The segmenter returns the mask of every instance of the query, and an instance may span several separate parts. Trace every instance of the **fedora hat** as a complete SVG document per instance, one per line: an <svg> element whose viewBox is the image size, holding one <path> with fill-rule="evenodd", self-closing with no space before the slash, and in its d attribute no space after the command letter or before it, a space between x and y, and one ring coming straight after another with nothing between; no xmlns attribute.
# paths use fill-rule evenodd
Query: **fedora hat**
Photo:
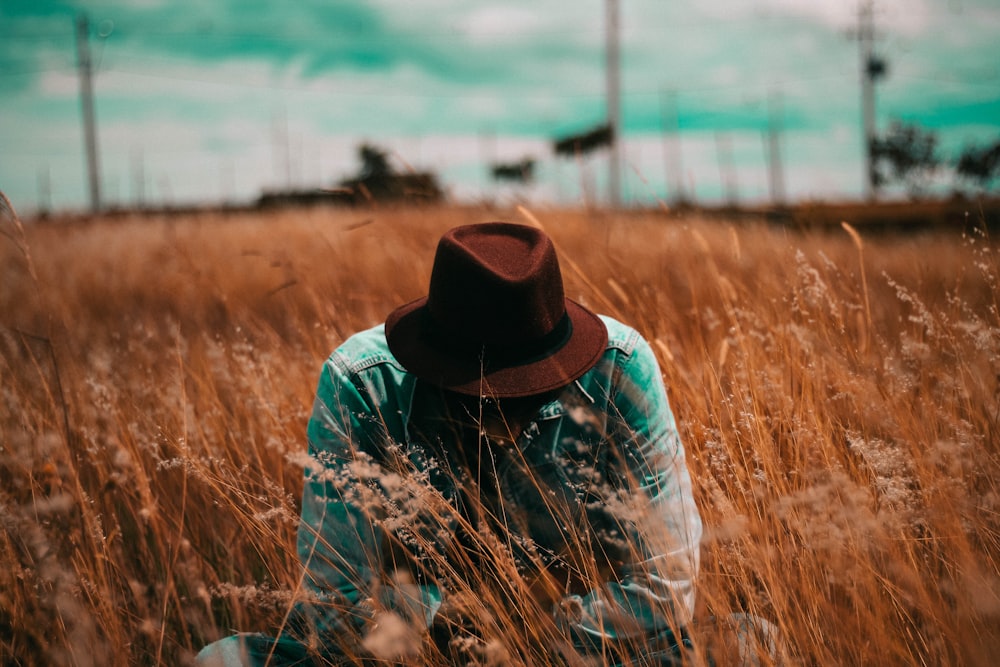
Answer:
<svg viewBox="0 0 1000 667"><path fill-rule="evenodd" d="M569 384L590 369L602 355L607 343L607 330L599 316L565 296L555 246L546 234L534 227L500 221L455 227L441 237L436 252L427 296L399 307L386 318L385 333L390 351L406 370L434 385L465 395L511 398L541 394Z"/></svg>

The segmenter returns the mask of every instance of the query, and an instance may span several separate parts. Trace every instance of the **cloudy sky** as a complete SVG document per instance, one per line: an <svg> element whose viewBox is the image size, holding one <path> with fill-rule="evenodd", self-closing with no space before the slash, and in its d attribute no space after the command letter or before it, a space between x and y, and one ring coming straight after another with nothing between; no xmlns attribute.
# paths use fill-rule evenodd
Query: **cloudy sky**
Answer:
<svg viewBox="0 0 1000 667"><path fill-rule="evenodd" d="M109 204L249 201L265 189L322 187L354 173L358 143L367 140L387 149L400 168L432 169L456 199L527 197L530 201L572 203L605 197L607 158L599 153L577 161L555 158L551 139L593 127L605 120L605 0L298 0L291 2L244 0L0 0L0 187L20 210L82 208L88 205L74 20L83 11L89 20L103 200ZM778 140L782 186L789 199L860 197L863 191L857 0L620 0L624 200L645 204L674 197L679 187L703 202L762 201L769 198L768 128ZM945 158L967 145L1000 139L1000 2L996 0L875 0L878 50L890 72L877 86L877 120L882 129L895 117L937 131ZM489 163L535 158L538 178L531 186L499 186L489 179Z"/></svg>

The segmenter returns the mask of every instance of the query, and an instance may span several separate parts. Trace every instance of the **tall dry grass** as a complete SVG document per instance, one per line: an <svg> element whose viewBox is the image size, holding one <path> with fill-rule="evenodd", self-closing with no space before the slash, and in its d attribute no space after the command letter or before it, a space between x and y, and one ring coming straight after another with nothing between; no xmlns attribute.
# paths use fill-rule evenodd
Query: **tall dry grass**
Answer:
<svg viewBox="0 0 1000 667"><path fill-rule="evenodd" d="M294 549L306 424L319 367L328 352L352 332L375 324L395 305L425 293L436 238L452 225L498 218L526 221L528 212L461 209L386 210L148 217L21 226L5 213L0 242L0 654L5 664L183 664L204 644L235 629L273 631L281 625L299 579ZM636 326L655 346L682 432L706 529L699 586L699 621L744 609L775 622L783 636L782 658L789 664L988 665L1000 649L1000 462L997 438L1000 363L999 262L992 241L976 231L874 239L849 227L819 233L655 215L533 211L560 247L569 295Z"/></svg>

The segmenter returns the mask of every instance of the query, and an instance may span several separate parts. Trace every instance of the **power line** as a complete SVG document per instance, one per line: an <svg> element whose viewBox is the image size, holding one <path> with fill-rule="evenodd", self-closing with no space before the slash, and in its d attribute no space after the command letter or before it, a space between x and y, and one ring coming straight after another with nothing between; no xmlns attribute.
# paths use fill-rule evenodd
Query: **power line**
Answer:
<svg viewBox="0 0 1000 667"><path fill-rule="evenodd" d="M18 69L12 69L0 70L0 77L12 77L25 76L55 72L65 72L71 69L77 69L77 65L68 64L65 66L58 66Z"/></svg>
<svg viewBox="0 0 1000 667"><path fill-rule="evenodd" d="M225 85L234 87L271 88L278 90L315 90L320 93L334 92L333 86L328 90L316 90L307 86L291 85L279 82L254 83L232 78L231 74L216 76L191 76L150 71L117 64L105 64L100 72L115 72L142 77ZM416 98L509 99L512 94L510 85L503 85L503 91L495 93L463 90L450 93L393 90L388 92L377 84L371 90L344 88L341 81L335 89L338 96L412 97ZM729 84L686 86L672 86L680 93L690 96L709 96L716 93L735 93L759 88L764 82L749 81ZM551 84L539 84L538 88L544 88L542 92L533 93L522 91L516 93L519 98L603 98L607 93L590 90L567 91L561 92L552 88ZM827 74L771 79L767 82L787 87L793 87L797 84L844 80L854 75L845 73ZM661 91L650 88L630 87L620 88L620 96L625 97L659 96ZM187 61L167 61L144 58L129 58L130 62L142 60L153 63L160 62L181 65ZM310 81L331 79L315 76L303 80Z"/></svg>

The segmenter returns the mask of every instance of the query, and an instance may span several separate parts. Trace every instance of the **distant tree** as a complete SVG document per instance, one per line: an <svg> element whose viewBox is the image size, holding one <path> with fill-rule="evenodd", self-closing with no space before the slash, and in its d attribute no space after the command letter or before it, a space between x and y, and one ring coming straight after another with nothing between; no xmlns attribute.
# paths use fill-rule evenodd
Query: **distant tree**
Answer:
<svg viewBox="0 0 1000 667"><path fill-rule="evenodd" d="M520 161L511 163L496 163L491 166L491 173L494 179L498 181L510 181L526 183L531 182L534 176L535 159L526 157Z"/></svg>
<svg viewBox="0 0 1000 667"><path fill-rule="evenodd" d="M1000 183L1000 138L991 145L983 146L970 145L965 147L957 160L955 166L956 173L960 179L970 181L985 190Z"/></svg>
<svg viewBox="0 0 1000 667"><path fill-rule="evenodd" d="M348 203L359 204L375 202L407 200L425 202L439 201L445 196L434 173L409 170L401 174L390 164L389 152L369 143L362 143L357 150L361 166L356 176L339 181L339 188L346 193L342 195Z"/></svg>
<svg viewBox="0 0 1000 667"><path fill-rule="evenodd" d="M918 125L894 120L883 137L872 139L872 154L874 158L874 181L877 187L894 183L902 183L911 195L916 196L924 191L941 161L937 149L938 138L935 132L923 129Z"/></svg>
<svg viewBox="0 0 1000 667"><path fill-rule="evenodd" d="M611 145L614 139L614 131L610 124L603 124L582 133L570 135L555 139L553 143L553 149L556 155L574 157L582 154L586 154L598 148Z"/></svg>
<svg viewBox="0 0 1000 667"><path fill-rule="evenodd" d="M363 143L358 147L358 155L362 164L359 176L360 178L379 177L387 176L393 174L394 172L390 164L387 152L371 144Z"/></svg>

